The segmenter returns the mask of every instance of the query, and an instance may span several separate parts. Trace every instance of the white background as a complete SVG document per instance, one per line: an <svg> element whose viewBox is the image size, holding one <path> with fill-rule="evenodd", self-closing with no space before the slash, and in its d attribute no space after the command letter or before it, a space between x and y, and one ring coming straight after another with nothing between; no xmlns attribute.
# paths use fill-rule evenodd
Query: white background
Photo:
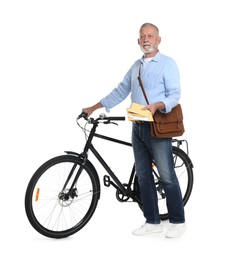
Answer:
<svg viewBox="0 0 236 260"><path fill-rule="evenodd" d="M224 259L235 259L234 240L230 235L235 235L235 138L235 91L235 21L234 0L203 0L199 1L183 0L110 1L106 0L70 1L45 1L23 0L19 1L3 0L0 4L0 93L1 150L1 212L0 216L2 244L0 254L2 259L12 259L16 257L27 259L64 259L68 257L76 259L114 259L127 258L140 259L157 258L198 259L202 257L224 257ZM137 43L139 27L145 22L152 22L159 27L162 40L160 47L161 52L174 58L179 66L182 90L181 103L183 107L186 132L183 137L189 141L190 155L194 165L195 182L192 195L186 207L187 232L180 239L168 240L162 235L135 237L131 234L132 230L140 226L144 220L142 214L137 205L128 203L122 204L115 199L115 189L102 187L102 195L94 216L84 229L67 239L55 240L43 237L30 226L24 211L24 195L29 179L37 168L45 161L68 150L80 152L84 141L83 135L76 124L75 119L83 108L94 104L116 87L135 60L140 58L142 54ZM133 159L131 150L99 143L100 150L110 163L113 170L126 182ZM116 126L101 127L101 132L130 141L130 122L123 122ZM110 115L125 115L125 110L130 104L129 98L111 111ZM104 171L98 167L102 181ZM101 110L93 116L105 111Z"/></svg>

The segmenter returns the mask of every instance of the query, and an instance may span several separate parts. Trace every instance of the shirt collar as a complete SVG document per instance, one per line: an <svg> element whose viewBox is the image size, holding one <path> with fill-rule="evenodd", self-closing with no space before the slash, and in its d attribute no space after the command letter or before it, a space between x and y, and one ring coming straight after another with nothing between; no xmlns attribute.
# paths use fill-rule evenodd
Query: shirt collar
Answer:
<svg viewBox="0 0 236 260"><path fill-rule="evenodd" d="M160 58L161 54L159 50L156 55L152 58L152 61L158 62ZM141 61L143 64L144 60L144 56L142 56Z"/></svg>

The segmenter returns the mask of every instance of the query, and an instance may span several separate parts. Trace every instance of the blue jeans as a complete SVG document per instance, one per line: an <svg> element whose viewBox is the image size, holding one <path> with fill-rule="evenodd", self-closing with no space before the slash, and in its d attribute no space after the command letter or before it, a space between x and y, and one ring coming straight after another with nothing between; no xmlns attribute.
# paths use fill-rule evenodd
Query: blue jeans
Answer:
<svg viewBox="0 0 236 260"><path fill-rule="evenodd" d="M160 223L161 220L159 215L157 193L152 172L152 162L154 158L159 175L160 175L165 193L169 219L170 223L185 223L183 200L178 180L175 173L172 151L172 138L166 138L160 139L151 136L150 123L146 122L142 123L133 123L132 134L132 142L135 160L136 172L138 179L143 207L143 212L147 223L156 224Z"/></svg>

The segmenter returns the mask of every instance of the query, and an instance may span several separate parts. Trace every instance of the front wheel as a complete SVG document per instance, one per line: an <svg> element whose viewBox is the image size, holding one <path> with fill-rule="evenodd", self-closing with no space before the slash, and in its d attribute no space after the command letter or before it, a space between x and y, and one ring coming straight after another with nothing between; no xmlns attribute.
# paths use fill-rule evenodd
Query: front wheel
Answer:
<svg viewBox="0 0 236 260"><path fill-rule="evenodd" d="M193 165L190 159L186 153L184 151L177 147L173 146L173 156L175 168L175 170L179 183L183 199L183 203L185 206L190 197L192 191L193 185ZM158 206L161 220L167 220L168 218L168 213L166 203L166 197L165 193L160 176L154 162L153 163L153 175L156 187L158 200ZM139 206L142 210L142 205L139 187L138 180L137 176L135 176L134 184L134 188L137 198L139 202Z"/></svg>
<svg viewBox="0 0 236 260"><path fill-rule="evenodd" d="M96 208L100 194L100 184L96 172L91 163L86 163L84 166L78 157L70 155L62 155L52 159L43 164L33 175L28 185L25 196L25 208L28 219L32 226L40 233L45 236L53 238L63 238L71 235L83 228L92 216ZM77 174L78 179L72 184L75 178Z"/></svg>

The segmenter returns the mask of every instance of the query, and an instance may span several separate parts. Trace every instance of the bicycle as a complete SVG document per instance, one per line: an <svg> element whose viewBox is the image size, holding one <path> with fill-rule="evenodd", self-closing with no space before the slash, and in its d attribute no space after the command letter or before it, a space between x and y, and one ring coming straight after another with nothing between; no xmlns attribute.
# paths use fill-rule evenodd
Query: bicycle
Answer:
<svg viewBox="0 0 236 260"><path fill-rule="evenodd" d="M25 209L28 220L34 229L44 236L52 238L64 238L74 234L84 227L88 223L95 211L100 197L101 189L99 176L96 169L92 163L88 158L88 151L92 152L108 174L103 177L103 182L106 187L113 186L116 190L116 198L121 202L136 202L142 211L142 204L137 177L135 173L135 165L134 163L127 183L123 184L111 169L106 162L95 148L92 143L93 138L95 137L127 146L132 146L131 143L96 133L96 130L100 123L107 124L118 124L114 122L125 120L125 117L108 117L103 114L96 118L88 118L85 113L81 113L77 118L77 123L83 131L86 138L86 142L82 152L78 153L66 150L65 154L55 157L47 161L38 168L31 178L28 184L25 195ZM183 197L183 203L186 204L191 194L193 185L193 165L188 155L188 144L186 140L181 140L173 139L173 156L175 164L175 169L180 185ZM162 220L168 220L168 215L165 200L165 192L163 188L162 183L154 162L153 163L153 174L155 181L158 198L158 203L160 214ZM79 123L80 118L86 119L86 123L83 128ZM187 152L179 147L184 143L186 144ZM91 129L87 130L86 125L91 123Z"/></svg>

